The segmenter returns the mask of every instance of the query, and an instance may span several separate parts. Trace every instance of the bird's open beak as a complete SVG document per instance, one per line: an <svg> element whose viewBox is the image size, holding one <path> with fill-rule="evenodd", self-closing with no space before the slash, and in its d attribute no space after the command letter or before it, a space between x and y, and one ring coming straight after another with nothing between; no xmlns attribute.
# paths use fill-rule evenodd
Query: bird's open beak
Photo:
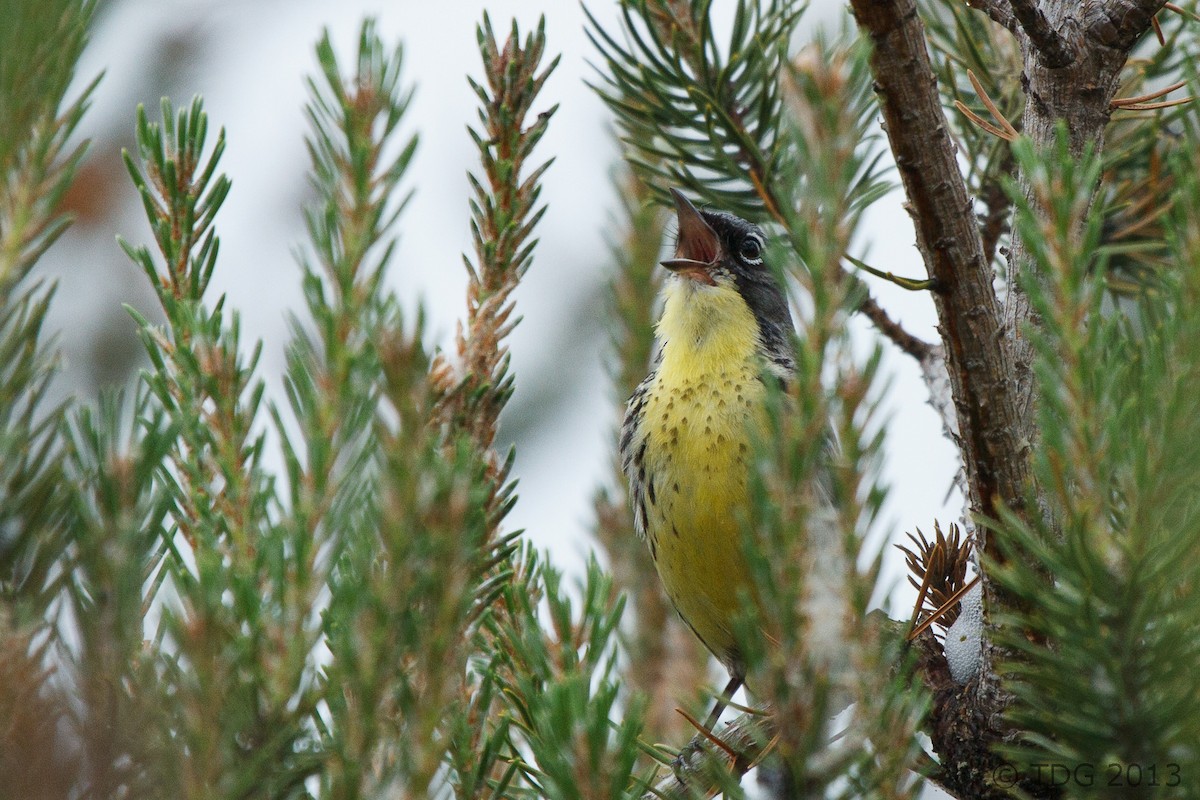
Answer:
<svg viewBox="0 0 1200 800"><path fill-rule="evenodd" d="M717 285L710 272L719 257L719 242L716 234L689 200L677 190L672 187L671 192L675 200L678 223L678 239L675 258L661 262L662 266L678 274L707 285Z"/></svg>

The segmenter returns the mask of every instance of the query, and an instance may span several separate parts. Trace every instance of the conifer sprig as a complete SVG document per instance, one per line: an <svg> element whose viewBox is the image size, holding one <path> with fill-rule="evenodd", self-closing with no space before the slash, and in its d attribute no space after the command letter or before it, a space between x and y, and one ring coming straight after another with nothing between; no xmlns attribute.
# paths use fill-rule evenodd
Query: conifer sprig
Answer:
<svg viewBox="0 0 1200 800"><path fill-rule="evenodd" d="M464 443L448 450L437 428L430 425L436 395L428 384L428 361L417 342L394 328L380 346L385 380L379 399L381 418L377 426L378 460L377 497L368 496L364 507L338 507L337 517L350 519L330 581L331 598L324 625L332 662L322 670L327 710L318 721L327 754L326 784L332 797L373 797L390 787L403 786L413 796L428 796L453 744L452 732L466 714L468 696L463 687L482 597L492 596L484 581L495 574L486 513L491 487L478 454Z"/></svg>
<svg viewBox="0 0 1200 800"><path fill-rule="evenodd" d="M167 787L177 797L201 796L214 788L234 795L256 786L292 786L305 778L313 763L303 755L307 735L300 721L308 718L317 699L304 675L315 634L296 625L309 611L295 607L288 559L296 544L273 518L276 502L274 483L262 467L263 437L260 414L264 384L254 375L261 344L243 358L237 315L226 316L223 297L210 307L204 300L220 248L212 225L230 182L216 171L224 136L207 150L207 117L198 99L177 115L169 101L163 100L162 122L151 123L139 108L136 157L126 153L126 163L143 200L159 256L144 247L121 244L151 281L167 319L166 329L157 329L134 311L153 368L143 375L155 402L173 422L176 435L159 476L172 503L168 523L160 528L173 600L164 603L156 636L164 692L173 695L171 728L180 749L166 756Z"/></svg>
<svg viewBox="0 0 1200 800"><path fill-rule="evenodd" d="M621 3L623 43L603 28L589 12L588 36L604 59L607 70L596 90L618 117L629 162L665 201L669 186L697 194L724 210L752 219L779 218L788 199L778 196L772 177L788 150L781 134L782 108L778 76L787 59L791 34L805 6L794 0L742 0L736 4L729 42L718 42L707 0L627 0Z"/></svg>
<svg viewBox="0 0 1200 800"><path fill-rule="evenodd" d="M18 3L5 7L0 40L0 206L0 531L0 597L12 603L13 623L41 624L48 605L58 596L64 569L54 569L70 539L61 537L64 506L60 428L65 408L45 406L54 362L53 347L42 331L54 288L29 276L37 261L67 227L70 219L60 211L60 202L83 157L87 143L71 143L71 138L87 107L99 76L68 102L67 91L83 48L94 3L57 0L41 6Z"/></svg>
<svg viewBox="0 0 1200 800"><path fill-rule="evenodd" d="M528 549L520 557L526 568L524 579L512 582L503 596L510 615L496 624L497 655L490 667L498 677L498 687L503 691L512 720L513 760L535 797L632 799L642 794L633 774L639 763L643 698L635 697L622 703L615 638L624 603L594 560L589 562L585 580L578 589L579 607L576 611L560 573ZM537 606L545 601L549 616L543 617Z"/></svg>
<svg viewBox="0 0 1200 800"><path fill-rule="evenodd" d="M595 536L608 556L609 568L617 588L626 593L632 605L624 636L629 657L627 682L632 689L647 694L646 733L653 741L675 741L691 733L690 724L675 709L698 694L704 685L709 656L691 632L683 624L667 598L643 541L633 531L627 485L614 446L610 480L615 489L601 488L594 501L596 512ZM659 265L666 225L664 212L644 182L628 171L617 185L622 204L619 237L610 244L616 271L608 289L613 346L609 369L619 413L623 413L627 399L645 375L653 349L656 297L665 271Z"/></svg>
<svg viewBox="0 0 1200 800"><path fill-rule="evenodd" d="M844 295L838 300L860 308L867 288L856 280L843 281L842 265L865 211L893 187L886 175L882 150L876 147L880 137L876 130L877 105L869 87L868 51L863 43L820 35L791 59L779 76L788 113L785 119L789 159L773 177L781 195L797 199L788 211L785 231L795 254L785 261L804 267L792 271L810 292L832 292ZM818 337L834 334L836 325L829 331L816 331ZM827 186L817 185L816 181L829 181Z"/></svg>
<svg viewBox="0 0 1200 800"><path fill-rule="evenodd" d="M486 13L476 32L485 80L468 79L480 102L478 127L468 129L479 151L481 174L469 173L474 257L463 256L468 273L467 315L456 336L456 363L439 353L430 374L437 399L434 415L449 448L464 448L483 464L486 495L479 506L484 516L485 533L478 551L476 581L468 587L476 605L470 620L477 654L468 678L462 683L455 713L446 725L450 738L448 761L453 788L459 798L507 797L523 791L515 735L493 658L503 627L529 624L517 608L502 600L506 592L535 579L536 565L516 552L516 533L501 533L501 523L515 501L515 484L509 481L513 452L502 458L493 448L500 414L514 390L505 340L516 323L512 294L531 263L536 240L531 236L546 207L539 206L540 180L550 161L532 167L528 164L557 106L532 114L541 89L558 62L557 56L543 67L546 43L543 20L523 38L514 20L506 42L499 44Z"/></svg>
<svg viewBox="0 0 1200 800"><path fill-rule="evenodd" d="M4 6L6 23L0 37L0 98L5 112L0 118L0 256L0 285L7 291L20 280L66 228L70 220L59 212L59 203L83 157L87 144L69 142L88 105L99 76L86 85L72 102L65 102L67 89L75 74L75 65L86 42L88 25L95 6L90 0L53 0L50 4L32 6L18 2Z"/></svg>
<svg viewBox="0 0 1200 800"><path fill-rule="evenodd" d="M1018 227L1046 280L1028 288L1044 323L1036 339L1042 443L1034 465L1051 506L1051 520L1032 526L1010 516L1003 521L1012 552L1039 568L989 567L996 578L1030 605L1004 615L998 639L1021 657L1003 666L1016 700L1007 715L1027 736L1006 754L1019 765L1044 760L1067 765L1110 763L1141 770L1142 765L1193 764L1200 694L1191 681L1179 682L1178 665L1200 660L1199 594L1194 581L1194 563L1200 552L1200 509L1189 487L1199 478L1192 453L1200 440L1195 384L1200 366L1195 344L1200 327L1196 303L1200 288L1193 270L1181 271L1159 292L1141 298L1137 321L1100 312L1106 282L1089 267L1103 262L1101 221L1092 217L1080 241L1063 234L1083 204L1088 203L1102 163L1092 152L1076 165L1061 150L1040 155L1022 141L1015 151L1032 183L1031 202L1014 192ZM1200 189L1195 177L1195 130L1187 131L1189 145L1171 165L1181 207L1172 214L1171 256L1174 263L1187 264L1198 255L1194 210L1200 206ZM1086 682L1071 677L1081 663L1088 665Z"/></svg>
<svg viewBox="0 0 1200 800"><path fill-rule="evenodd" d="M394 297L383 282L395 244L394 225L407 200L399 185L416 149L417 136L402 137L398 128L413 94L401 81L402 49L386 50L369 19L361 28L355 74L344 77L327 33L315 48L321 77L308 80L310 132L307 141L312 164L310 179L319 199L305 211L311 250L300 254L303 289L311 324L295 319L284 386L301 433L295 443L277 412L277 426L284 442L289 496L284 524L294 527L296 569L293 584L298 595L313 603L346 539L374 536L378 513L377 482L381 468L376 435L380 398L386 384L380 348L397 338L405 343L403 354L425 364L423 350L414 343L421 330L405 331Z"/></svg>
<svg viewBox="0 0 1200 800"><path fill-rule="evenodd" d="M482 451L492 447L500 411L511 395L512 385L504 339L519 320L513 318L512 292L530 265L536 240L530 238L546 207L538 205L541 177L552 161L528 169L527 163L557 107L553 105L526 124L541 88L558 63L558 56L543 68L541 63L545 47L544 21L522 41L515 23L503 47L499 44L486 14L476 33L486 75L483 84L468 78L480 102L480 127L468 129L480 153L482 176L470 174L474 259L463 256L468 272L467 320L456 341L460 365L454 367L441 360L435 370L445 396L443 419L468 435ZM498 486L503 483L508 466L497 463Z"/></svg>
<svg viewBox="0 0 1200 800"><path fill-rule="evenodd" d="M125 791L153 798L173 782L169 767L175 760L166 750L175 719L161 690L159 653L144 642L146 623L163 583L172 573L165 563L172 545L161 537L174 503L159 477L178 433L142 383L130 402L120 393L101 397L96 408L82 406L73 417L67 436L67 478L72 489L69 522L73 544L67 590L74 627L71 645L61 648L61 657L70 667L70 686L79 700L70 718L84 755L74 779L95 797L114 797Z"/></svg>
<svg viewBox="0 0 1200 800"><path fill-rule="evenodd" d="M319 605L318 594L329 591L328 605L319 625L330 657L318 672L323 702L310 719L318 733L322 792L337 798L372 796L390 786L402 786L415 797L427 793L446 749L434 733L465 669L465 621L473 600L470 587L481 531L479 471L466 453L446 459L439 434L430 424L432 401L420 320L407 323L384 280L395 245L395 222L409 199L400 187L418 140L400 131L413 92L401 80L403 49L386 47L369 19L361 29L352 71L345 75L326 33L316 47L320 76L309 80L309 148L316 201L306 212L311 252L300 255L310 324L296 320L285 386L301 430L300 441L286 450L291 496L284 524L294 532L293 590L310 608Z"/></svg>
<svg viewBox="0 0 1200 800"><path fill-rule="evenodd" d="M515 485L508 480L514 453L502 458L493 449L500 414L514 390L505 340L516 324L512 294L531 263L536 240L530 237L546 206L538 206L541 177L552 161L547 161L527 171L527 161L546 130L557 105L539 113L527 126L526 122L541 88L559 61L555 56L543 70L541 63L545 49L544 18L535 31L522 38L514 20L508 40L499 46L486 13L476 33L487 85L468 79L480 100L479 117L482 130L468 129L479 151L483 178L468 174L473 189L471 230L475 244L475 261L464 255L468 278L466 326L460 326L456 339L457 365L440 355L436 356L430 374L438 399L433 418L442 426L449 447L468 444L487 467L490 492L485 508L489 531L487 568L499 567L514 551L514 534L500 535L500 524L515 500ZM505 578L503 568L483 584L478 609L482 612Z"/></svg>

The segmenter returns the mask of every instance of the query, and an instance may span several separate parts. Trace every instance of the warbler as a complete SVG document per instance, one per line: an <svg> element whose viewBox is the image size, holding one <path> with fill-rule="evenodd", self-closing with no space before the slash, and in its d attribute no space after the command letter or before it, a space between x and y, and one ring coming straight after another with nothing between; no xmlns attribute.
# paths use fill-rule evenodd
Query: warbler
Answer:
<svg viewBox="0 0 1200 800"><path fill-rule="evenodd" d="M661 263L671 273L664 284L662 313L656 327L659 348L655 365L628 401L620 439L621 464L630 486L636 531L645 539L666 593L686 624L732 674L726 697L742 684L746 668L735 639L732 624L741 607L740 593L752 590L751 574L740 543L739 517L748 503L748 482L754 441L765 422L769 380L788 381L796 368L791 344L794 327L784 289L764 262L765 236L760 227L729 213L696 209L679 191L672 190L679 225L675 257ZM708 726L715 722L721 707L720 702Z"/></svg>

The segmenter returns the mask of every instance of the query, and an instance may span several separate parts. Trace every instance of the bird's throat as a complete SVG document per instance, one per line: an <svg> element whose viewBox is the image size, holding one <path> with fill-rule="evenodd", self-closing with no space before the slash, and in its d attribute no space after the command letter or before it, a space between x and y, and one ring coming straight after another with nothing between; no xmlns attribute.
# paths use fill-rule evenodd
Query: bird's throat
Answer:
<svg viewBox="0 0 1200 800"><path fill-rule="evenodd" d="M753 314L741 296L731 284L725 283L714 286L704 285L682 278L669 281L664 290L664 309L656 328L658 339L664 343L663 359L676 361L683 370L692 373L707 373L754 359L758 349L758 325Z"/></svg>

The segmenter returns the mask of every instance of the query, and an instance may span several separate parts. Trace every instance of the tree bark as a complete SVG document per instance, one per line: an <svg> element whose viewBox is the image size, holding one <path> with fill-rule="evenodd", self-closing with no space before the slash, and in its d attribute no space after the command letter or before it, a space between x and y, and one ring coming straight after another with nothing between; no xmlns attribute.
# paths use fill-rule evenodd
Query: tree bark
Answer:
<svg viewBox="0 0 1200 800"><path fill-rule="evenodd" d="M1038 443L1031 334L1039 324L1023 286L1037 277L1023 241L1014 233L1005 302L998 301L990 266L947 128L915 0L851 0L855 18L874 46L871 61L888 137L915 222L918 248L935 285L934 296L953 403L953 416L944 408L943 419L954 419L964 464L970 511L976 521L996 520L1001 507L1025 517L1048 513L1043 503L1026 504L1036 494L1029 457ZM1164 0L967 0L1017 37L1023 57L1022 85L1028 98L1021 129L1041 151L1053 147L1059 124L1066 123L1069 154L1078 160L1089 146L1101 150L1111 102L1130 49L1147 29ZM922 671L936 698L928 729L944 770L938 778L962 797L992 797L991 770L999 765L991 755L994 742L1015 735L1000 723L1008 700L993 666L995 655L985 644L982 672L963 687L948 680L941 652L923 653ZM987 560L1003 561L996 537L979 527L976 540ZM985 578L985 608L1016 607L1018 600L999 593ZM1018 175L1019 184L1030 194L1029 177ZM1036 797L1043 787L1025 786ZM1073 227L1081 233L1083 217Z"/></svg>
<svg viewBox="0 0 1200 800"><path fill-rule="evenodd" d="M1105 3L1081 3L1076 0L1044 0L1045 19L1069 44L1075 56L1071 63L1057 68L1023 27L1015 30L1023 57L1022 84L1027 100L1021 128L1040 151L1054 147L1059 123L1066 124L1069 154L1078 160L1090 145L1098 153L1103 150L1105 129L1110 117L1110 106L1130 49L1149 28L1151 19L1166 0L1111 0ZM1024 241L1015 233L1009 257L1007 294L1004 309L1004 337L1008 344L1014 384L1013 398L1017 410L1021 437L1035 449L1039 438L1035 423L1032 333L1040 324L1023 284L1027 280L1037 280ZM1028 199L1032 200L1029 178L1021 173L1017 179ZM1074 232L1081 235L1085 219L1076 220Z"/></svg>

